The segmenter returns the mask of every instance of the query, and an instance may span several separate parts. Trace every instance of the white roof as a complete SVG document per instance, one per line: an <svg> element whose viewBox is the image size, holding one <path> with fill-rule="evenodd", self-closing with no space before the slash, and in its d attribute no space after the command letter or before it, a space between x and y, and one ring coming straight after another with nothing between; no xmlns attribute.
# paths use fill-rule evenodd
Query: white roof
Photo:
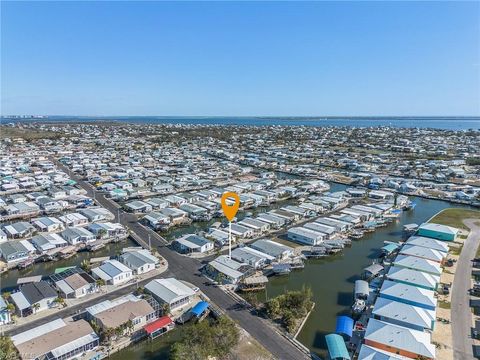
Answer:
<svg viewBox="0 0 480 360"><path fill-rule="evenodd" d="M400 267L393 266L389 270L387 277L392 280L414 284L418 286L426 287L431 288L435 288L440 281L440 276L435 275L428 273Z"/></svg>
<svg viewBox="0 0 480 360"><path fill-rule="evenodd" d="M381 288L380 293L380 297L393 297L401 301L406 301L413 302L427 306L432 308L436 308L437 300L434 296L434 291L420 288L415 286L409 285L388 280L385 280Z"/></svg>
<svg viewBox="0 0 480 360"><path fill-rule="evenodd" d="M393 321L397 321L408 324L427 329L431 329L435 318L435 311L426 309L411 305L383 298L377 298L372 314L373 315L381 316L383 321L389 322Z"/></svg>
<svg viewBox="0 0 480 360"><path fill-rule="evenodd" d="M395 266L397 266L414 269L415 270L427 272L436 275L441 275L442 269L440 263L425 259L414 256L404 255L399 254L393 262Z"/></svg>
<svg viewBox="0 0 480 360"><path fill-rule="evenodd" d="M117 298L113 300L106 300L92 306L86 308L87 312L94 316L95 315L102 312L117 306L123 303L130 301L134 302L142 300L131 294L127 294L127 295Z"/></svg>
<svg viewBox="0 0 480 360"><path fill-rule="evenodd" d="M23 310L29 308L30 306L31 305L23 294L21 291L11 294L11 297L15 304L19 310Z"/></svg>
<svg viewBox="0 0 480 360"><path fill-rule="evenodd" d="M423 258L437 262L441 262L445 258L447 254L445 252L441 252L437 250L431 249L425 247L413 245L405 244L400 250L400 254L409 255L418 257Z"/></svg>
<svg viewBox="0 0 480 360"><path fill-rule="evenodd" d="M153 294L162 300L168 303L172 303L185 297L194 295L194 291L192 289L181 282L174 278L163 278L159 279L155 279L146 284L145 288Z"/></svg>
<svg viewBox="0 0 480 360"><path fill-rule="evenodd" d="M358 360L411 360L409 358L372 347L365 344L362 344L360 350L358 357Z"/></svg>
<svg viewBox="0 0 480 360"><path fill-rule="evenodd" d="M435 358L435 346L431 342L431 334L424 332L410 329L400 326L391 324L371 318L368 323L364 339L369 340L395 348L403 350L429 358Z"/></svg>
<svg viewBox="0 0 480 360"><path fill-rule="evenodd" d="M411 236L406 242L406 244L421 246L432 249L444 252L448 252L449 248L448 243L430 238L421 236Z"/></svg>
<svg viewBox="0 0 480 360"><path fill-rule="evenodd" d="M419 229L425 229L437 232L453 234L455 235L458 233L458 229L456 228L440 224L432 223L424 223L420 225Z"/></svg>

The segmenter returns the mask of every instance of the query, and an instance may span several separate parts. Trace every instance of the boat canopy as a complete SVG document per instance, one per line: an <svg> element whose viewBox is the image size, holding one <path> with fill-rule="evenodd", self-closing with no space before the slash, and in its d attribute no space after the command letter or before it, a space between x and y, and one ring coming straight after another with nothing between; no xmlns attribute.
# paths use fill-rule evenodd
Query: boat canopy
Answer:
<svg viewBox="0 0 480 360"><path fill-rule="evenodd" d="M330 359L350 360L350 356L347 350L344 339L340 335L336 334L330 334L325 336L327 346Z"/></svg>
<svg viewBox="0 0 480 360"><path fill-rule="evenodd" d="M351 318L347 316L338 316L336 320L336 330L335 332L340 335L344 335L351 339L353 331L354 324L354 320Z"/></svg>
<svg viewBox="0 0 480 360"><path fill-rule="evenodd" d="M355 283L355 297L369 296L369 285L367 281L361 280L356 280Z"/></svg>
<svg viewBox="0 0 480 360"><path fill-rule="evenodd" d="M191 309L191 313L196 316L199 317L209 306L209 304L208 303L204 301L200 301Z"/></svg>
<svg viewBox="0 0 480 360"><path fill-rule="evenodd" d="M390 243L382 247L382 251L385 253L390 254L394 252L399 246L398 244L397 244Z"/></svg>

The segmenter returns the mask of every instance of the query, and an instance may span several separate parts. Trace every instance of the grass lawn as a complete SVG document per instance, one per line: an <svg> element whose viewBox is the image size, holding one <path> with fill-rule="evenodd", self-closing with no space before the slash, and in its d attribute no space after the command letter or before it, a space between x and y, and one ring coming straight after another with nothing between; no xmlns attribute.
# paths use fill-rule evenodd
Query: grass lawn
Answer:
<svg viewBox="0 0 480 360"><path fill-rule="evenodd" d="M1 126L0 129L0 138L21 138L25 140L48 139L58 139L62 137L66 137L66 135L62 133L58 132L48 131L29 129L18 128L5 126Z"/></svg>
<svg viewBox="0 0 480 360"><path fill-rule="evenodd" d="M451 307L451 303L446 301L439 301L438 304L439 307L445 309L450 309Z"/></svg>
<svg viewBox="0 0 480 360"><path fill-rule="evenodd" d="M463 224L462 220L471 218L476 219L480 218L480 211L476 210L465 209L455 208L450 208L444 210L433 217L429 222L433 223L437 223L450 226L467 230L469 230L469 228Z"/></svg>

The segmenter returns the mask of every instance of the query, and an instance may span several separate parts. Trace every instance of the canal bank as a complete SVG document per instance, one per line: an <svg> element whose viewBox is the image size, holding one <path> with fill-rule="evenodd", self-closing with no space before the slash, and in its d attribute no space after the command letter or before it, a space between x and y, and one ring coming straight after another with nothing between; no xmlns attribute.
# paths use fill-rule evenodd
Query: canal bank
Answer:
<svg viewBox="0 0 480 360"><path fill-rule="evenodd" d="M106 244L106 246L94 252L90 252L86 251L78 252L70 258L57 261L40 262L21 270L13 269L1 274L0 279L0 287L2 292L9 291L17 287L17 278L39 275L47 276L53 274L56 268L75 266L79 266L84 259L90 260L92 258L111 256L119 254L124 247L134 246L138 246L134 241L128 238L119 242Z"/></svg>
<svg viewBox="0 0 480 360"><path fill-rule="evenodd" d="M353 301L354 281L359 279L362 270L380 256L384 241L398 242L402 237L403 224L414 223L421 224L443 209L453 207L449 202L419 198L413 199L417 204L415 210L403 212L397 220L385 227L376 229L374 233L367 233L361 240L352 242L352 247L344 249L342 254L318 260L310 260L306 262L304 270L292 272L288 277L272 277L265 291L259 294L259 299L264 300L276 296L287 290L300 290L303 285L311 287L313 294L313 301L317 304L297 338L301 342L310 349L322 356L326 355L325 335L335 332L336 316L350 313L350 307Z"/></svg>

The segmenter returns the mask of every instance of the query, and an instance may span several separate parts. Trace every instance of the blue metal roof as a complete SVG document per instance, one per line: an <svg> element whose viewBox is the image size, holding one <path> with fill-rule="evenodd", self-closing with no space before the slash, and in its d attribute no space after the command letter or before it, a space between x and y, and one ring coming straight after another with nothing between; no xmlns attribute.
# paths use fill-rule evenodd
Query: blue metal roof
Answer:
<svg viewBox="0 0 480 360"><path fill-rule="evenodd" d="M352 336L354 324L354 320L351 318L347 316L338 316L337 318L336 325L336 329L335 331L337 334L344 335L348 336L349 338Z"/></svg>
<svg viewBox="0 0 480 360"><path fill-rule="evenodd" d="M209 304L208 303L204 301L200 301L191 309L191 313L196 316L198 317L199 316L209 307Z"/></svg>
<svg viewBox="0 0 480 360"><path fill-rule="evenodd" d="M336 334L330 334L325 336L325 338L329 354L330 359L346 359L350 360L350 356L347 350L344 339L340 335Z"/></svg>

